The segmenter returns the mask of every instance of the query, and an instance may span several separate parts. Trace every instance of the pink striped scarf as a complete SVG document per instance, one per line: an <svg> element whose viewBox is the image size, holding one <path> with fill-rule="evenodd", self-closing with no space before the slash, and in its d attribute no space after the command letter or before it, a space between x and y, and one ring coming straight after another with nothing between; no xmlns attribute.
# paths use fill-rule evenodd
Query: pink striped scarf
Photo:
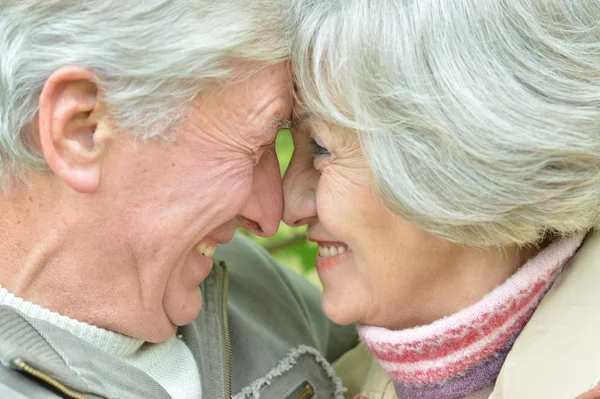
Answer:
<svg viewBox="0 0 600 399"><path fill-rule="evenodd" d="M392 379L399 397L403 399L421 398L460 399L490 386L495 380L513 343L531 317L544 295L583 241L583 235L557 239L524 265L503 284L489 293L480 301L452 315L436 321L429 325L395 331L379 327L362 325L358 329L362 340Z"/></svg>

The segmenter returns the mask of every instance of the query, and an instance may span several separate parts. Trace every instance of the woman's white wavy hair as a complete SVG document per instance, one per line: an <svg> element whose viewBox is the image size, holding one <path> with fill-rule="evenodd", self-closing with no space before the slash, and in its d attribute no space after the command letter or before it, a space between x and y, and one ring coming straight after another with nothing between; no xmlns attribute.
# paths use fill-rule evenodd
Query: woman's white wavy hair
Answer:
<svg viewBox="0 0 600 399"><path fill-rule="evenodd" d="M288 58L289 48L285 33L282 6L287 6L286 1L274 0L154 0L142 1L104 0L0 0L0 185L5 190L14 179L22 178L26 170L47 170L43 156L33 148L28 137L28 126L38 110L38 98L46 79L56 70L63 66L73 64L90 68L99 78L111 116L119 127L143 139L158 136L167 137L167 130L185 116L186 105L201 92L214 87L216 81L231 79L233 61L249 61L248 65L260 66L276 63Z"/></svg>
<svg viewBox="0 0 600 399"><path fill-rule="evenodd" d="M308 110L329 122L355 129L374 172L377 193L389 209L423 229L448 240L469 245L524 245L536 243L549 234L569 234L598 227L600 216L600 0L352 0L323 0L291 9L289 25L293 28L292 62L299 91Z"/></svg>

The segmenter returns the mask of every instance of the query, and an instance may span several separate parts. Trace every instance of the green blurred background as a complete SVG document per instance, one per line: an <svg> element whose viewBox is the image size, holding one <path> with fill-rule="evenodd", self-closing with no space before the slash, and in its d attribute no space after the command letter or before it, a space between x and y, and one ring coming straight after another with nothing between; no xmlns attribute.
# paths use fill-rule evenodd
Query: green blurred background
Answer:
<svg viewBox="0 0 600 399"><path fill-rule="evenodd" d="M293 228L281 222L279 230L273 237L267 238L256 236L242 229L242 231L268 250L279 262L303 275L310 281L319 287L321 286L315 270L315 259L317 251L317 247L315 243L308 242L306 239L306 226ZM277 137L276 146L282 177L288 165L293 151L293 141L289 130L281 130Z"/></svg>

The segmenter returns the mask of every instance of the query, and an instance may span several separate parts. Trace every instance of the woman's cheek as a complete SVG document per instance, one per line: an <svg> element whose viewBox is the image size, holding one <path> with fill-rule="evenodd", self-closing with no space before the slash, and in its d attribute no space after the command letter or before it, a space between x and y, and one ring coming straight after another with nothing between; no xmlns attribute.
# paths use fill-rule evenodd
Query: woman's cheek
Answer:
<svg viewBox="0 0 600 399"><path fill-rule="evenodd" d="M352 211L349 207L348 197L346 197L337 180L327 173L322 173L317 188L316 203L319 219L323 224L327 230L334 234L340 229L343 231L346 224L345 218L352 214Z"/></svg>

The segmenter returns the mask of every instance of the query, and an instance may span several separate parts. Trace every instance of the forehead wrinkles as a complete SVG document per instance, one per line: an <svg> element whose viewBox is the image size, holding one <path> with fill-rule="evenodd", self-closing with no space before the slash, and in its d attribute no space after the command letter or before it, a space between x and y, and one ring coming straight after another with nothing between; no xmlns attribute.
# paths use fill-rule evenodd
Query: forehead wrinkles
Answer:
<svg viewBox="0 0 600 399"><path fill-rule="evenodd" d="M289 114L288 105L291 110L291 104L286 104L284 93L280 93L273 98L266 101L255 108L246 118L245 127L255 131L250 137L245 137L246 141L254 139L259 139L262 143L258 144L265 144L270 141L274 140L279 129L291 127L291 121L284 118ZM267 120L264 116L269 115Z"/></svg>
<svg viewBox="0 0 600 399"><path fill-rule="evenodd" d="M272 144L276 137L279 130L291 125L290 121L282 118L279 114L276 113L270 117L268 121L260 128L250 132L248 129L243 129L239 130L240 134L236 136L236 140L250 151L253 153L260 147Z"/></svg>
<svg viewBox="0 0 600 399"><path fill-rule="evenodd" d="M287 119L282 118L279 114L274 114L270 118L266 124L262 129L261 133L261 137L265 138L270 142L272 138L275 138L277 133L280 129L285 129L291 127L291 121Z"/></svg>

